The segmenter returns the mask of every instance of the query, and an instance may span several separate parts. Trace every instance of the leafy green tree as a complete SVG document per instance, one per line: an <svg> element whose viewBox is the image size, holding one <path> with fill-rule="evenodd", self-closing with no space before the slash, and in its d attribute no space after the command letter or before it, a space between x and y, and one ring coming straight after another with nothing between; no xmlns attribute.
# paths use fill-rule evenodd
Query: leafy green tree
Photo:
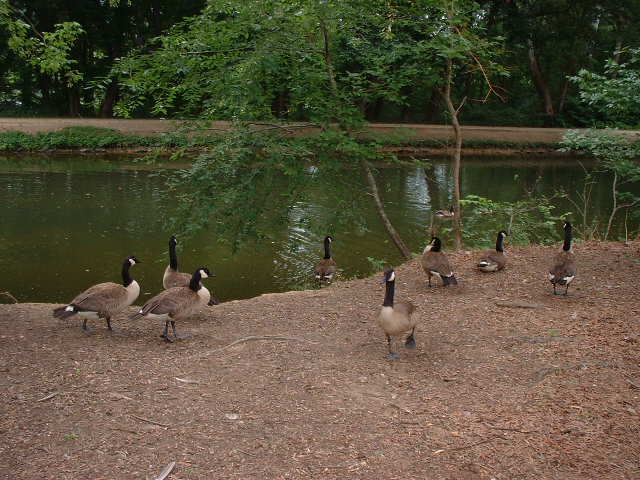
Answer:
<svg viewBox="0 0 640 480"><path fill-rule="evenodd" d="M604 235L605 239L609 238L614 218L620 211L631 209L640 204L640 197L634 192L633 185L640 183L640 141L636 137L631 139L614 130L604 129L592 129L585 131L571 131L566 134L563 141L564 149L588 153L598 159L600 169L612 174L612 198L613 204ZM640 106L636 93L640 88L640 50L631 48L629 60L623 64L614 59L606 61L605 76L583 70L572 80L580 86L580 99L599 113L605 126L628 125L628 121L637 123ZM639 216L636 208L631 214Z"/></svg>
<svg viewBox="0 0 640 480"><path fill-rule="evenodd" d="M119 87L109 72L116 58L126 55L132 48L139 47L183 17L198 12L204 4L204 0L137 0L122 2L69 2L61 0L0 0L0 52L4 50L5 59L0 55L4 73L0 74L0 96L4 96L5 102L23 106L39 106L41 110L52 109L55 114L98 114L111 117L113 105L119 95Z"/></svg>

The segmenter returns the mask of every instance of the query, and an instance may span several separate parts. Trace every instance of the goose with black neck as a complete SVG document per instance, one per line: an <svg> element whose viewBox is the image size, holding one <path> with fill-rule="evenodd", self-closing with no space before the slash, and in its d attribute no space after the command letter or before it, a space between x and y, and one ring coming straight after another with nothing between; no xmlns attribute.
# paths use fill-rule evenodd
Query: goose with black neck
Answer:
<svg viewBox="0 0 640 480"><path fill-rule="evenodd" d="M388 350L388 359L399 359L399 354L393 351L392 339L410 331L410 333L405 340L405 347L411 349L416 349L415 336L416 320L412 315L416 308L411 302L404 301L394 302L396 273L393 269L389 269L384 272L384 276L381 282L385 284L385 295L382 307L378 317L377 322L384 332L387 340Z"/></svg>
<svg viewBox="0 0 640 480"><path fill-rule="evenodd" d="M207 305L211 298L209 290L202 285L201 279L216 276L206 267L199 267L192 275L188 286L178 287L173 287L163 291L146 302L140 310L130 317L133 321L140 318L147 318L157 320L161 320L165 322L164 333L160 336L168 342L173 342L169 337L168 329L170 324L175 339L190 338L189 334L183 335L177 334L175 324L176 320L182 320L187 318L199 308Z"/></svg>
<svg viewBox="0 0 640 480"><path fill-rule="evenodd" d="M575 278L577 271L572 245L572 227L571 223L567 221L563 225L564 233L564 239L562 251L555 255L553 264L549 271L548 277L553 286L553 290L554 294L558 294L556 285L565 286L564 296L568 295L568 289L569 285Z"/></svg>
<svg viewBox="0 0 640 480"><path fill-rule="evenodd" d="M140 285L130 276L130 267L141 262L134 256L128 256L122 264L122 284L107 282L94 285L78 295L67 305L54 309L53 316L60 319L65 319L75 315L83 319L82 331L87 334L93 333L87 326L87 320L96 320L100 318L105 318L108 331L115 333L120 332L111 326L111 318L125 308L131 305L137 298L140 292Z"/></svg>

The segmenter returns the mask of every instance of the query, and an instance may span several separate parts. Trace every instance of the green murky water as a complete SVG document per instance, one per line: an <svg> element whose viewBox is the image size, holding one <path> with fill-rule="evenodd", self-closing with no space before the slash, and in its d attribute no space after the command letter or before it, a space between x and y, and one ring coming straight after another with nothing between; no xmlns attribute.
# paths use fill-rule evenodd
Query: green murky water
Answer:
<svg viewBox="0 0 640 480"><path fill-rule="evenodd" d="M0 291L9 291L22 302L65 302L90 285L105 281L118 281L121 262L127 255L134 254L143 261L132 272L143 288L139 303L162 289L162 274L167 263L167 242L171 232L165 231L163 219L171 213L171 206L162 202L164 181L146 166L122 158L91 156L0 156ZM294 226L275 225L271 241L245 246L234 255L211 234L206 232L181 243L180 270L191 271L202 264L210 267L218 276L206 282L221 300L247 298L267 292L285 291L309 283L314 265L322 255L322 233L308 231L298 223ZM465 159L462 174L463 194L471 193L502 201L515 201L541 176L538 190L551 192L560 187L577 189L584 173L574 160L512 158L499 160L483 159ZM448 160L434 160L436 184L430 193L422 168L380 168L377 178L389 216L413 252L420 252L426 243L432 203L435 210L448 206L451 193L451 176ZM344 278L369 275L374 269L368 257L394 264L402 260L379 223L375 208L373 202L363 205L361 215L367 221L354 223L334 232L333 254ZM329 181L325 188L314 187L307 200L295 206L291 216L322 219L323 213L339 199L340 192ZM610 209L609 184L604 180L595 186L592 203L595 214ZM366 188L364 178L352 171L354 188ZM487 232L487 245L493 242L494 232Z"/></svg>

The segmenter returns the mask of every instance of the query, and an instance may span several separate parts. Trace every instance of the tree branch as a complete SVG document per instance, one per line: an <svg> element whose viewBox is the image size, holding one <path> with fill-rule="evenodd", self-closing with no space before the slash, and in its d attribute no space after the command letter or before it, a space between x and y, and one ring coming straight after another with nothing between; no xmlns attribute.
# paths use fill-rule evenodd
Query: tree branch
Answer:
<svg viewBox="0 0 640 480"><path fill-rule="evenodd" d="M407 260L412 258L411 252L406 246L400 236L391 223L385 212L383 203L380 197L376 183L369 162L363 159L361 163L364 170L377 207L378 212L381 218L383 224L388 233L391 237L394 243L400 251L403 256Z"/></svg>

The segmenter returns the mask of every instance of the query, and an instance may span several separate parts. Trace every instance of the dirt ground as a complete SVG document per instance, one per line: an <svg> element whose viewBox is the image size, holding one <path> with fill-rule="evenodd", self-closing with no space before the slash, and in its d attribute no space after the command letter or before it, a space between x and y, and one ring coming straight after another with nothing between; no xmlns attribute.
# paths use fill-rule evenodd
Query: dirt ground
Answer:
<svg viewBox="0 0 640 480"><path fill-rule="evenodd" d="M0 118L0 131L22 131L28 133L34 133L52 131L71 126L90 126L115 129L127 133L142 135L153 135L174 130L179 126L179 121L154 119L110 119L88 118ZM567 129L557 128L536 128L469 126L463 126L463 133L465 140L484 140L488 139L513 142L527 142L558 143ZM443 125L407 124L375 123L367 127L379 135L390 134L402 134L415 139L443 140L452 137L452 127ZM225 130L230 126L228 122L218 121L212 124L212 128ZM637 135L636 131L628 134Z"/></svg>
<svg viewBox="0 0 640 480"><path fill-rule="evenodd" d="M640 243L584 243L575 245L579 272L567 297L553 295L545 273L551 257L560 247L510 248L507 270L485 275L473 269L476 252L450 254L460 286L428 289L417 259L397 268L396 298L414 301L420 319L416 351L401 349L399 361L387 360L385 339L374 323L385 293L379 276L337 283L320 290L272 294L215 306L178 325L179 331L193 333L193 338L166 345L159 337L163 326L150 321L129 322L124 313L112 322L125 333L112 336L98 323L92 336L82 334L79 320L58 321L51 317L52 304L0 305L0 446L2 479L155 479L170 462L177 462L168 479L479 479L640 479L640 338L638 284ZM211 289L224 278L210 279Z"/></svg>

